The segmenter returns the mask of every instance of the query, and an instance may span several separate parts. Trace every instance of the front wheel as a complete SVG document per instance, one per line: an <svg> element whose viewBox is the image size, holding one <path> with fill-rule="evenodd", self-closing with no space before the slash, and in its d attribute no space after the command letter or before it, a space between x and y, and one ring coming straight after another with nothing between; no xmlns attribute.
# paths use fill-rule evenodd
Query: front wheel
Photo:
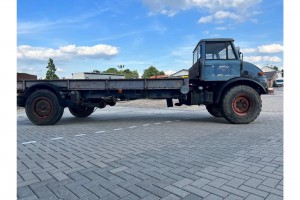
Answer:
<svg viewBox="0 0 300 200"><path fill-rule="evenodd" d="M71 106L73 107L69 107L69 110L70 112L73 116L82 118L83 117L87 117L93 113L94 111L94 107L78 106Z"/></svg>
<svg viewBox="0 0 300 200"><path fill-rule="evenodd" d="M245 85L241 85L243 86L236 86L228 90L226 94L224 96L221 105L221 110L223 114L224 117L230 122L236 124L246 124L250 123L256 119L259 115L261 111L262 103L260 96L257 91L250 87Z"/></svg>

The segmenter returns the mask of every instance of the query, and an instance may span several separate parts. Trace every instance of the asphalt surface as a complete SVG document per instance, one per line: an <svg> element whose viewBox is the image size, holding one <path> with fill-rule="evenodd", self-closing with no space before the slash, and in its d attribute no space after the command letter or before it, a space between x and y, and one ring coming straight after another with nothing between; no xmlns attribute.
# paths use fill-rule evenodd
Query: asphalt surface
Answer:
<svg viewBox="0 0 300 200"><path fill-rule="evenodd" d="M283 88L275 88L275 94L262 95L263 107L260 116L252 123L245 125L237 125L229 124L225 119L212 117L206 110L204 106L187 106L167 108L165 101L140 100L136 101L119 103L115 106L97 110L89 117L82 119L73 117L66 108L63 118L54 126L35 126L27 118L23 109L18 110L17 115L17 199L24 199L137 199L147 199L151 200L160 199L168 200L185 199L210 199L214 200L223 199L235 200L240 199L266 199L270 200L283 199Z"/></svg>

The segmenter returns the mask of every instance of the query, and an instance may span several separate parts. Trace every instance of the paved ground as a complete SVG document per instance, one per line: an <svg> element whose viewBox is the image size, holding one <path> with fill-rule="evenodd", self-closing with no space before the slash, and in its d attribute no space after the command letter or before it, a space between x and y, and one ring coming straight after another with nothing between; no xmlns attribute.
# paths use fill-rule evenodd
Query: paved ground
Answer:
<svg viewBox="0 0 300 200"><path fill-rule="evenodd" d="M117 106L98 110L90 117L83 119L79 119L72 117L66 108L63 118L57 125L39 127L32 124L27 118L23 110L18 110L17 125L17 199L141 199L153 200L160 199L168 200L185 199L210 199L214 200L223 199L235 200L242 199L266 199L270 200L283 199L283 95L282 88L276 88L274 95L263 95L263 109L261 115L252 123L248 125L235 125L229 124L223 119L215 118L209 115L203 106L165 108L165 101L136 101L116 104Z"/></svg>

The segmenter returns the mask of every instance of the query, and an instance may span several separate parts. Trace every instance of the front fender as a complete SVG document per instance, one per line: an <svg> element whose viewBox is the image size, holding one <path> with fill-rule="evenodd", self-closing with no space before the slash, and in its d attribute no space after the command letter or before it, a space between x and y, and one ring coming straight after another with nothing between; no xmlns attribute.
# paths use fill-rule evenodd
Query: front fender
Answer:
<svg viewBox="0 0 300 200"><path fill-rule="evenodd" d="M223 94L229 89L234 86L241 85L246 85L251 87L257 91L260 95L262 94L266 94L268 93L268 89L263 86L263 85L256 81L252 79L243 77L237 77L239 78L235 78L228 80L230 81L225 82L219 90L216 99L215 97L215 102L218 103L222 97Z"/></svg>

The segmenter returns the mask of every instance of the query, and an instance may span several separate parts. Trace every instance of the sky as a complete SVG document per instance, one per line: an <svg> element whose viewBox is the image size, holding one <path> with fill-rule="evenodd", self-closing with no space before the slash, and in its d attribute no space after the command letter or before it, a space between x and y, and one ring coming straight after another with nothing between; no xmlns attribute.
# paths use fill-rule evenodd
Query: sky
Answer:
<svg viewBox="0 0 300 200"><path fill-rule="evenodd" d="M150 66L155 66L159 71L163 71L167 74L171 74L183 69L189 69L192 64L192 51L199 40L209 38L234 38L236 46L240 47L246 60L260 67L267 66L276 66L280 69L284 69L283 62L283 0L145 0L103 0L99 1L91 0L17 0L17 71L36 75L40 78L45 78L47 67L48 59L52 58L57 69L56 74L61 78L72 78L72 73L83 72L91 72L95 70L104 71L111 67L117 68L118 65L125 65L125 69L137 70L140 76Z"/></svg>

